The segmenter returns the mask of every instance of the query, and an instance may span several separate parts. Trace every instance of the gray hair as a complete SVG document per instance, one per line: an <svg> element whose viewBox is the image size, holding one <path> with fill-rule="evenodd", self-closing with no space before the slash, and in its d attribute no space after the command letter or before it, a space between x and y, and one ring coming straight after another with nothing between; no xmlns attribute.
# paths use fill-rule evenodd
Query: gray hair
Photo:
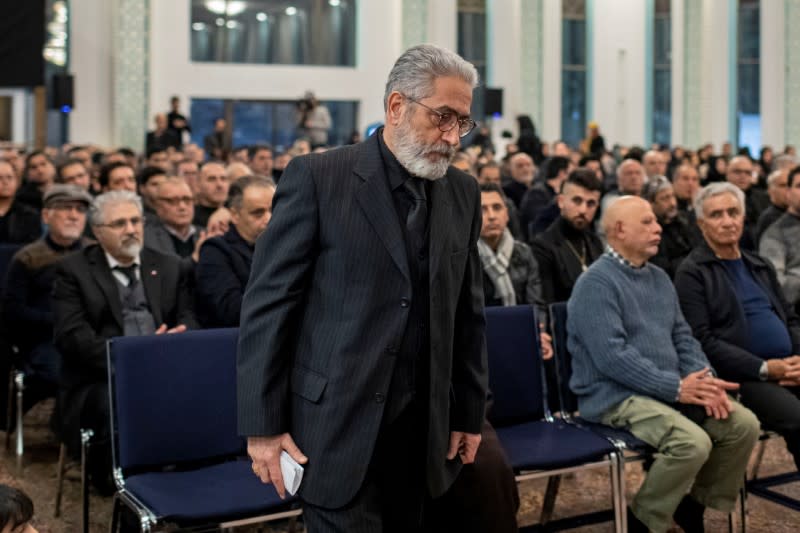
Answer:
<svg viewBox="0 0 800 533"><path fill-rule="evenodd" d="M795 167L797 163L796 157L789 154L782 154L774 158L773 167L779 170Z"/></svg>
<svg viewBox="0 0 800 533"><path fill-rule="evenodd" d="M89 214L89 219L92 226L97 226L105 223L103 215L106 206L122 204L131 204L136 206L140 214L144 213L141 198L136 194L130 191L124 190L116 190L101 194L94 199L90 207Z"/></svg>
<svg viewBox="0 0 800 533"><path fill-rule="evenodd" d="M642 195L643 198L652 203L660 192L667 189L672 189L672 183L664 176L652 176L645 184L643 188Z"/></svg>
<svg viewBox="0 0 800 533"><path fill-rule="evenodd" d="M434 91L434 83L436 78L449 76L464 80L474 89L478 84L478 73L474 66L452 51L432 44L421 44L408 49L398 58L389 74L384 95L384 110L388 108L388 99L392 92L396 91L412 99L419 100L431 96Z"/></svg>
<svg viewBox="0 0 800 533"><path fill-rule="evenodd" d="M786 171L786 169L779 169L771 172L767 179L767 183L768 187L773 187L778 180Z"/></svg>
<svg viewBox="0 0 800 533"><path fill-rule="evenodd" d="M698 220L703 219L705 215L703 206L705 201L713 197L725 194L732 194L737 200L741 208L743 216L745 213L745 196L741 189L729 182L714 182L700 190L695 198L693 203L695 215Z"/></svg>
<svg viewBox="0 0 800 533"><path fill-rule="evenodd" d="M276 185L273 179L259 175L243 176L230 186L228 199L227 203L229 208L237 210L241 208L243 201L243 197L246 190L252 187L258 187L275 189Z"/></svg>

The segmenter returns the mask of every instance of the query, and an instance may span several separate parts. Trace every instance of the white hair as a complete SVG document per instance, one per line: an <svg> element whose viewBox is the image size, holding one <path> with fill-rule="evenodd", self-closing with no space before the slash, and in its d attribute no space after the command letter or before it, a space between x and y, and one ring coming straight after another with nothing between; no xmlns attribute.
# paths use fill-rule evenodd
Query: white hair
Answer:
<svg viewBox="0 0 800 533"><path fill-rule="evenodd" d="M92 226L97 226L105 223L103 216L104 210L106 206L128 203L136 206L140 214L144 213L141 198L136 194L130 191L124 190L116 190L101 194L94 199L90 207L89 218Z"/></svg>
<svg viewBox="0 0 800 533"><path fill-rule="evenodd" d="M705 218L704 207L704 202L710 198L724 194L732 194L737 200L744 216L745 212L745 196L741 189L729 182L714 182L701 189L694 200L694 210L697 220Z"/></svg>
<svg viewBox="0 0 800 533"><path fill-rule="evenodd" d="M384 95L384 109L388 108L388 99L392 92L396 91L414 100L419 100L431 96L434 92L434 83L437 78L444 77L454 77L464 80L474 89L478 83L478 73L473 65L452 51L432 44L421 44L408 49L398 58L389 74Z"/></svg>

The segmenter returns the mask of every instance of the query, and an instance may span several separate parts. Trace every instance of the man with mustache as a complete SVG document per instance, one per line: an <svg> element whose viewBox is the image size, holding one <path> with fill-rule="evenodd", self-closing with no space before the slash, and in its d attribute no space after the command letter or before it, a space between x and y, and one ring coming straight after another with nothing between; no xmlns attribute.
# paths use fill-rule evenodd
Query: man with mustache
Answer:
<svg viewBox="0 0 800 533"><path fill-rule="evenodd" d="M140 198L130 191L112 191L96 197L90 208L90 223L98 243L65 258L56 271L53 296L55 346L63 356L60 397L62 434L71 452L77 453L79 449L79 428L91 428L95 434L89 466L92 483L103 493L113 492L114 486L111 477L111 449L109 423L106 353L106 342L109 338L119 336L177 333L196 326L192 310L188 282L179 265L179 258L165 255L143 247L143 212Z"/></svg>
<svg viewBox="0 0 800 533"><path fill-rule="evenodd" d="M593 222L600 202L601 186L592 170L580 168L571 172L562 186L557 199L560 215L544 232L536 237L532 243L532 249L539 268L542 290L542 298L546 304L565 301L569 298L577 279L602 253L602 243L595 233Z"/></svg>
<svg viewBox="0 0 800 533"><path fill-rule="evenodd" d="M9 339L18 347L25 366L25 411L43 398L54 396L59 381L61 358L53 343L53 320L51 296L55 271L58 263L63 257L84 247L88 242L82 237L86 222L86 214L92 198L86 190L76 185L57 184L50 187L44 195L41 218L47 229L45 236L19 250L14 256L8 268L6 287L2 303L3 319Z"/></svg>
<svg viewBox="0 0 800 533"><path fill-rule="evenodd" d="M384 96L385 126L363 143L291 159L274 197L272 220L256 243L251 276L242 305L238 363L239 431L246 436L255 474L286 494L278 458L284 450L306 469L298 492L303 503L305 524L309 532L418 532L429 522L432 503L449 489L465 463L473 463L481 438L487 384L481 264L477 247L481 223L480 193L476 179L450 166L461 139L476 126L470 116L472 92L478 81L475 68L451 51L432 45L419 45L404 52L390 71Z"/></svg>
<svg viewBox="0 0 800 533"><path fill-rule="evenodd" d="M650 202L662 230L658 254L651 258L651 262L663 268L670 277L674 277L677 270L683 260L701 240L699 232L695 224L689 221L684 214L679 211L676 197L673 186L665 176L653 176L645 185L643 192L643 197Z"/></svg>
<svg viewBox="0 0 800 533"><path fill-rule="evenodd" d="M751 451L761 430L756 415L727 396L727 391L739 389L738 385L717 378L681 312L676 292L667 273L648 262L658 251L661 229L649 203L640 197L624 196L611 203L601 219L608 241L607 250L577 282L568 304L568 347L573 356L573 373L569 386L577 394L580 413L589 420L626 429L658 450L628 513L628 532L635 533L650 531L662 533L671 528L673 517L685 532L704 532L703 517L706 506L728 513L733 510Z"/></svg>

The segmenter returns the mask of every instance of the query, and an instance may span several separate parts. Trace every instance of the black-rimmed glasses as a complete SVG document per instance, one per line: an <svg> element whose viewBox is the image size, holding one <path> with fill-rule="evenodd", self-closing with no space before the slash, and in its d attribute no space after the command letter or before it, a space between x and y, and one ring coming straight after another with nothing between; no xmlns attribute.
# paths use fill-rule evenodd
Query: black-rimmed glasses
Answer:
<svg viewBox="0 0 800 533"><path fill-rule="evenodd" d="M456 113L450 112L441 112L428 106L413 98L403 95L406 99L423 107L435 114L438 120L435 124L441 132L449 132L458 124L459 137L464 137L470 133L476 126L476 122L469 117L459 117Z"/></svg>

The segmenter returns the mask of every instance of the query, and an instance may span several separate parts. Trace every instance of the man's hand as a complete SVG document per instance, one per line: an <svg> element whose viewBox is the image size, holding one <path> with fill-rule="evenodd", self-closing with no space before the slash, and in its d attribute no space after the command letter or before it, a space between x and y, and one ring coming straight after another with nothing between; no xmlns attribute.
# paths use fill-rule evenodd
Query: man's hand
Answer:
<svg viewBox="0 0 800 533"><path fill-rule="evenodd" d="M540 341L542 356L542 360L548 360L552 358L554 354L553 350L552 337L543 330L540 333Z"/></svg>
<svg viewBox="0 0 800 533"><path fill-rule="evenodd" d="M217 235L221 235L227 232L230 226L231 220L231 213L226 207L221 207L214 211L209 218L206 229L209 234L213 236Z"/></svg>
<svg viewBox="0 0 800 533"><path fill-rule="evenodd" d="M800 356L794 355L781 360L780 360L783 364L785 369L784 373L779 379L778 383L783 386L800 386Z"/></svg>
<svg viewBox="0 0 800 533"><path fill-rule="evenodd" d="M253 463L253 470L263 483L273 483L277 492L281 499L285 499L285 489L280 466L280 454L284 449L291 457L301 465L307 463L308 459L297 447L289 433L285 433L270 437L248 437L247 451Z"/></svg>
<svg viewBox="0 0 800 533"><path fill-rule="evenodd" d="M469 464L474 462L476 453L481 440L481 434L472 434L455 431L451 431L450 438L450 442L447 455L447 460L452 460L458 454L463 464Z"/></svg>
<svg viewBox="0 0 800 533"><path fill-rule="evenodd" d="M784 378L787 368L786 360L782 359L770 359L766 361L767 365L767 375L769 380L779 381Z"/></svg>
<svg viewBox="0 0 800 533"><path fill-rule="evenodd" d="M708 416L712 416L717 419L726 419L733 410L733 405L727 395L727 391L737 390L740 385L713 377L709 369L706 368L689 374L681 380L681 387L679 399L680 403L700 405L704 407Z"/></svg>
<svg viewBox="0 0 800 533"><path fill-rule="evenodd" d="M166 334L181 333L187 331L187 326L180 324L173 328L169 329L165 323L162 323L159 327L154 333L157 335Z"/></svg>

